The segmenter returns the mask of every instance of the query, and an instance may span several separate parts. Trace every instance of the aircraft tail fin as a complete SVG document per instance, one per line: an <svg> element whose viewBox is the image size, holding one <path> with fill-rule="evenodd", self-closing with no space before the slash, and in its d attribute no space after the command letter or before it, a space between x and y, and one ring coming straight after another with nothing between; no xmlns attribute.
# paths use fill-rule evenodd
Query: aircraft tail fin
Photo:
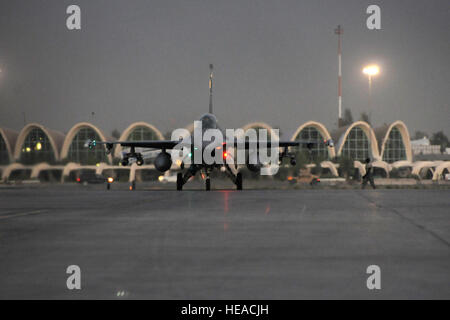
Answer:
<svg viewBox="0 0 450 320"><path fill-rule="evenodd" d="M209 113L212 114L213 114L213 102L212 98L213 88L213 64L210 64L209 66L210 70L209 83Z"/></svg>

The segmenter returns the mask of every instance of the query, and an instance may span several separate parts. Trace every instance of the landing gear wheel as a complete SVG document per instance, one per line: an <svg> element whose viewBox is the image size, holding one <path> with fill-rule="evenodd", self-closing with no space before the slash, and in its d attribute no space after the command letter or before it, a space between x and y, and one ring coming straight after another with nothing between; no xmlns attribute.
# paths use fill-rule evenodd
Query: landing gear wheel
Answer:
<svg viewBox="0 0 450 320"><path fill-rule="evenodd" d="M236 186L237 190L242 190L242 173L238 172L236 176Z"/></svg>
<svg viewBox="0 0 450 320"><path fill-rule="evenodd" d="M210 178L207 178L205 181L205 187L206 191L210 191L211 187Z"/></svg>
<svg viewBox="0 0 450 320"><path fill-rule="evenodd" d="M180 191L182 190L183 184L183 178L182 173L178 173L177 176L177 190Z"/></svg>

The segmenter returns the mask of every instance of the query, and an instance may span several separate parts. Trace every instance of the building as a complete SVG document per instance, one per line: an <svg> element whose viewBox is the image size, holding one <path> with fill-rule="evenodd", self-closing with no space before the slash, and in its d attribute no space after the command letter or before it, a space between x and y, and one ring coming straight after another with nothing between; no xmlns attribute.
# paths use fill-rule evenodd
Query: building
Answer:
<svg viewBox="0 0 450 320"><path fill-rule="evenodd" d="M99 145L91 151L84 144L89 139L100 141L112 140L101 129L88 122L80 122L71 127L66 134L48 128L38 123L29 123L19 132L5 128L0 128L0 173L3 181L12 180L16 178L39 178L46 172L58 172L58 179L65 180L73 171L88 169L101 173L105 170L130 170L129 177L133 180L137 170L154 170L153 164L147 164L142 167L123 168L119 166L122 148L116 145L112 153L106 155L106 149ZM450 161L423 161L413 162L413 156L419 152L434 152L436 146L431 146L424 140L410 142L408 128L401 120L374 129L365 121L356 121L350 125L331 132L321 123L316 121L307 121L299 126L290 138L292 140L300 139L320 142L313 145L310 151L312 158L321 160L321 165L328 168L333 174L337 174L338 165L335 160L342 157L353 159L355 168L364 174L363 162L367 158L372 159L375 168L383 172L386 177L393 169L406 168L419 175L424 172L436 180L441 179L447 174ZM156 127L148 123L140 121L131 124L123 132L119 140L164 140L163 135ZM251 128L273 129L269 124L262 122L254 122L241 127L244 131ZM335 147L329 147L321 142L330 139L334 139ZM191 124L188 128L193 129Z"/></svg>
<svg viewBox="0 0 450 320"><path fill-rule="evenodd" d="M426 137L421 138L423 139L413 140L412 139L411 144L412 150L414 155L429 155L433 154L438 155L436 154L441 154L440 147L441 149L440 145L431 145L430 140Z"/></svg>

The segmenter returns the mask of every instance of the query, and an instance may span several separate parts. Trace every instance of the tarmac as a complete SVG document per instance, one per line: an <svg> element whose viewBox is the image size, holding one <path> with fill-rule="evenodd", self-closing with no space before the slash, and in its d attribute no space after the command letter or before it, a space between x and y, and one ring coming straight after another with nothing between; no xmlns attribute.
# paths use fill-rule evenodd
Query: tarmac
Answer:
<svg viewBox="0 0 450 320"><path fill-rule="evenodd" d="M0 299L354 299L450 299L450 190L446 189L308 190L251 189L242 191L228 190L205 191L201 190L175 191L171 183L160 188L148 187L128 192L126 183L114 185L108 192L103 186L67 185L4 187L0 188ZM66 283L69 276L66 272L69 265L78 265L81 271L81 290L68 290ZM381 289L368 289L367 280L370 275L366 272L369 265L379 265L381 273Z"/></svg>

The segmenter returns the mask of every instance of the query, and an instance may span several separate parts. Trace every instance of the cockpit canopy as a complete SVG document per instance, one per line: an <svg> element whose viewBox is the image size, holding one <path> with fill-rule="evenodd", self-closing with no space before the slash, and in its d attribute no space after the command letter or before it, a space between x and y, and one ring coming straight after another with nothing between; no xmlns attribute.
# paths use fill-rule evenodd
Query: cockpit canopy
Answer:
<svg viewBox="0 0 450 320"><path fill-rule="evenodd" d="M217 129L217 121L216 117L212 114L207 113L209 114L204 114L200 119L200 120L202 123L202 128L203 130L208 129Z"/></svg>

